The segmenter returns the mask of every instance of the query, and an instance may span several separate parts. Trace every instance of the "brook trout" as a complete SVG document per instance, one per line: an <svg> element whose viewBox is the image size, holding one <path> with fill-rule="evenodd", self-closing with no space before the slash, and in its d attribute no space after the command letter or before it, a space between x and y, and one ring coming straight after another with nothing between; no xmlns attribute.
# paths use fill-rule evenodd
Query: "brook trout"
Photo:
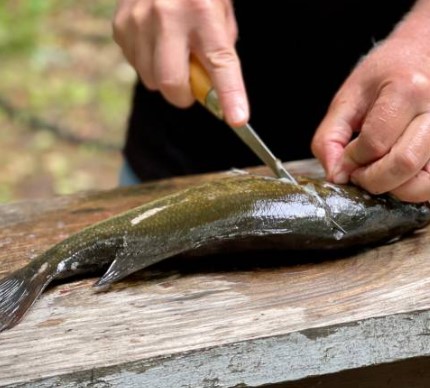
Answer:
<svg viewBox="0 0 430 388"><path fill-rule="evenodd" d="M66 277L109 265L106 272L94 286L102 289L132 273L172 256L189 252L241 249L272 249L305 250L337 249L385 242L427 225L430 221L430 208L428 204L413 204L401 202L388 195L373 196L354 186L335 185L322 180L298 178L299 186L275 178L246 174L242 174L213 181L168 195L88 227L55 245L23 267L0 281L0 331L13 327L22 318L44 289L53 279ZM340 232L330 220L342 226L346 233Z"/></svg>

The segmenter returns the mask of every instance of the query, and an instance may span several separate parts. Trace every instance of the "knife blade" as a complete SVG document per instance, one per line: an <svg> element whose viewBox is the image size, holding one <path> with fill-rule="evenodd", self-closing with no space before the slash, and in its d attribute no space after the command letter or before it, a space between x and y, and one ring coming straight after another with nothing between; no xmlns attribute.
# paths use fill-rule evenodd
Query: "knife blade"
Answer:
<svg viewBox="0 0 430 388"><path fill-rule="evenodd" d="M248 122L247 124L239 127L231 127L233 130L241 139L259 158L262 162L268 166L277 177L285 179L297 185L297 181L285 168L280 160L274 156L274 155ZM196 59L192 56L190 63L190 82L193 93L197 100L212 113L221 120L224 118L219 99L215 90L206 71Z"/></svg>
<svg viewBox="0 0 430 388"><path fill-rule="evenodd" d="M347 232L333 218L327 205L317 192L310 189L299 184L296 180L285 168L280 160L274 156L274 155L258 135L252 128L249 123L239 127L231 127L236 134L241 138L244 143L248 145L253 152L268 166L277 177L286 180L295 185L299 186L310 195L316 199L324 209L328 221L331 222L336 229L343 234ZM197 100L206 108L217 117L223 121L224 117L218 96L212 85L210 78L206 71L200 63L195 57L191 56L190 63L190 82L192 91Z"/></svg>

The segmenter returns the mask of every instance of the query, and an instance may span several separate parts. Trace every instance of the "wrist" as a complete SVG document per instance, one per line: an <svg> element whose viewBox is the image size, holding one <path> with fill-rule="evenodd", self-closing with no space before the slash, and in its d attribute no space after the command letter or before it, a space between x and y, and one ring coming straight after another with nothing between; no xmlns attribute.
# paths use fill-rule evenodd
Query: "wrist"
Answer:
<svg viewBox="0 0 430 388"><path fill-rule="evenodd" d="M424 43L427 47L427 39L430 39L430 0L418 0L412 8L396 26L390 36L391 38L408 39L419 37L419 41Z"/></svg>

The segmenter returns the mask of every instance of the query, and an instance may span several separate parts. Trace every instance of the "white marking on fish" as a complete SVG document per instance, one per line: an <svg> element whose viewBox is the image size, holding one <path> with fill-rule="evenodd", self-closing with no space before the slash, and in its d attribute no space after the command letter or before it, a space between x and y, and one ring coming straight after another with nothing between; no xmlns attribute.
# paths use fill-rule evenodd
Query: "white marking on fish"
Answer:
<svg viewBox="0 0 430 388"><path fill-rule="evenodd" d="M64 263L65 262L60 262L57 267L57 271L60 273L64 271L66 267Z"/></svg>
<svg viewBox="0 0 430 388"><path fill-rule="evenodd" d="M339 187L335 185L330 183L331 182L324 182L322 186L326 188L327 188L331 189L337 193L342 193L341 187L340 189Z"/></svg>
<svg viewBox="0 0 430 388"><path fill-rule="evenodd" d="M302 186L305 191L306 192L310 194L314 194L318 195L317 191L315 187L312 183L307 183L307 184Z"/></svg>
<svg viewBox="0 0 430 388"><path fill-rule="evenodd" d="M339 230L336 230L333 235L335 236L333 237L337 240L343 239L342 238L344 235L344 233Z"/></svg>
<svg viewBox="0 0 430 388"><path fill-rule="evenodd" d="M277 178L277 180L283 183L286 183L291 185L295 185L296 184L289 179L291 178L283 177L279 177L281 178Z"/></svg>
<svg viewBox="0 0 430 388"><path fill-rule="evenodd" d="M320 208L318 208L316 212L317 217L325 217L326 215L326 211L324 209Z"/></svg>
<svg viewBox="0 0 430 388"><path fill-rule="evenodd" d="M78 262L75 262L71 264L71 270L75 271L78 267L79 266Z"/></svg>
<svg viewBox="0 0 430 388"><path fill-rule="evenodd" d="M131 224L133 225L137 225L138 224L145 219L156 214L165 209L165 208L169 206L167 205L159 207L151 209L150 209L139 215L131 220Z"/></svg>
<svg viewBox="0 0 430 388"><path fill-rule="evenodd" d="M39 268L38 273L39 274L40 274L46 271L48 267L48 263L45 263Z"/></svg>

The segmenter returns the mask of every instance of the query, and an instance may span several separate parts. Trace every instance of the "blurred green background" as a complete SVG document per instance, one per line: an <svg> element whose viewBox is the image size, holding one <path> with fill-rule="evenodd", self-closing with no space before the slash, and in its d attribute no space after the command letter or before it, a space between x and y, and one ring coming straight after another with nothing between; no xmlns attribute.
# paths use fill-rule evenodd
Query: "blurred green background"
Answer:
<svg viewBox="0 0 430 388"><path fill-rule="evenodd" d="M116 186L118 172L121 162L121 153L135 73L125 61L118 47L112 39L111 22L116 1L50 0L3 0L0 4L0 201L4 203L29 198L37 198L86 190L108 189Z"/></svg>

